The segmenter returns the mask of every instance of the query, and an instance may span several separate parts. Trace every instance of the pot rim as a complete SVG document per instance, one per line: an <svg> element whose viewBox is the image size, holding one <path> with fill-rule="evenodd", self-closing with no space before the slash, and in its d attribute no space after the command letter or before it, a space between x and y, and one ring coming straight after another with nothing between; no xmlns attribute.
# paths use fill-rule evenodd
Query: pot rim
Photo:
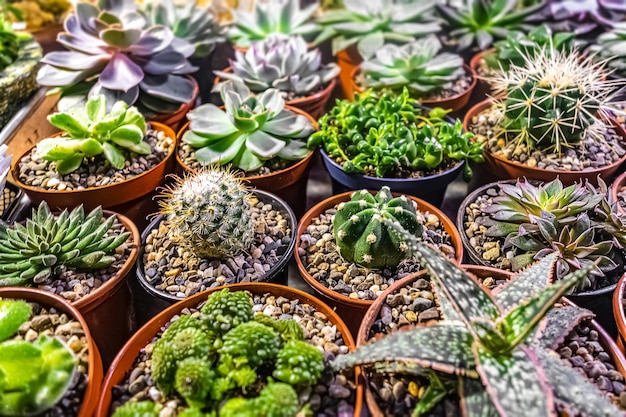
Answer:
<svg viewBox="0 0 626 417"><path fill-rule="evenodd" d="M626 214L626 209L619 203L618 194L622 186L626 185L626 172L623 172L616 178L611 186L612 195L615 200L618 204L618 212L623 215Z"/></svg>

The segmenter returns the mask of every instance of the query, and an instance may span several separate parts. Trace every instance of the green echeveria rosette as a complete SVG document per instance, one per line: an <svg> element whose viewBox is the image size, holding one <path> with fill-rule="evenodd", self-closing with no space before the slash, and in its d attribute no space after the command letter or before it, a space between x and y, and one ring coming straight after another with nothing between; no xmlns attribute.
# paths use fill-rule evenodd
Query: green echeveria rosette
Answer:
<svg viewBox="0 0 626 417"><path fill-rule="evenodd" d="M251 321L242 324L234 328L224 335L223 340L223 345L219 352L223 355L226 354L235 359L244 359L247 364L252 367L256 367L275 359L280 349L281 344L281 340L277 333L271 328L259 323Z"/></svg>
<svg viewBox="0 0 626 417"><path fill-rule="evenodd" d="M252 305L250 297L243 291L230 292L228 287L220 291L212 293L201 310L201 318L207 326L217 334L222 335L241 324L252 320L253 316Z"/></svg>
<svg viewBox="0 0 626 417"><path fill-rule="evenodd" d="M389 187L385 186L375 196L366 190L356 191L350 201L339 204L333 220L333 233L342 257L350 262L355 262L369 268L379 269L396 266L403 260L409 258L408 248L406 242L398 238L397 234L391 233L384 221L387 220L399 222L407 231L420 237L423 227L417 222L416 209L413 201L404 196L393 198Z"/></svg>

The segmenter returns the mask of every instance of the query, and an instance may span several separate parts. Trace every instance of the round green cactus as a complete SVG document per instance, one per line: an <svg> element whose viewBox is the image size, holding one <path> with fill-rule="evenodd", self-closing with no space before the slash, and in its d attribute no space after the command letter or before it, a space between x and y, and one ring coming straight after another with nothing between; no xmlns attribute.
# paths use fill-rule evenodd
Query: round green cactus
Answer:
<svg viewBox="0 0 626 417"><path fill-rule="evenodd" d="M167 216L168 223L171 228L173 239L192 250L200 257L210 259L221 259L239 254L249 248L254 238L254 222L252 218L251 193L240 177L227 169L215 167L203 169L183 179L179 178L174 186L166 190L160 203L161 213Z"/></svg>
<svg viewBox="0 0 626 417"><path fill-rule="evenodd" d="M279 353L276 362L276 368L273 373L274 378L292 385L310 385L315 384L321 375L324 369L324 356L320 350L307 342L295 340L286 343Z"/></svg>
<svg viewBox="0 0 626 417"><path fill-rule="evenodd" d="M271 382L261 391L260 396L253 400L259 412L259 415L270 417L291 417L296 415L298 411L298 396L293 387L288 384L280 382Z"/></svg>
<svg viewBox="0 0 626 417"><path fill-rule="evenodd" d="M175 382L174 386L176 390L185 400L189 406L203 408L216 376L214 371L210 367L205 358L197 358L191 357L180 362L176 371L175 378Z"/></svg>
<svg viewBox="0 0 626 417"><path fill-rule="evenodd" d="M411 200L404 196L393 198L389 187L385 186L374 196L367 190L356 191L349 202L340 203L333 221L334 237L342 257L348 261L357 263L366 267L378 269L395 266L408 257L407 244L396 234L390 234L383 220L386 219L399 222L408 231L414 235L421 235L422 227L417 221L415 204Z"/></svg>
<svg viewBox="0 0 626 417"><path fill-rule="evenodd" d="M203 307L201 311L203 320L209 328L218 334L223 334L235 327L241 324L249 321L253 318L252 303L250 297L243 291L230 292L228 287L220 291L212 293Z"/></svg>
<svg viewBox="0 0 626 417"><path fill-rule="evenodd" d="M221 417L258 417L258 412L253 406L253 401L244 398L238 397L229 400L225 403L219 411L218 415Z"/></svg>
<svg viewBox="0 0 626 417"><path fill-rule="evenodd" d="M221 353L232 356L236 360L239 358L245 358L251 367L257 367L275 358L280 350L281 340L279 335L271 328L259 323L253 321L249 321L234 328L224 335Z"/></svg>
<svg viewBox="0 0 626 417"><path fill-rule="evenodd" d="M206 332L196 328L185 328L176 333L168 347L172 350L175 361L176 360L181 360L192 357L205 358L210 354L213 345L212 340L208 337Z"/></svg>
<svg viewBox="0 0 626 417"><path fill-rule="evenodd" d="M112 417L158 417L161 406L151 401L142 401L136 402L132 401L126 403L115 409Z"/></svg>

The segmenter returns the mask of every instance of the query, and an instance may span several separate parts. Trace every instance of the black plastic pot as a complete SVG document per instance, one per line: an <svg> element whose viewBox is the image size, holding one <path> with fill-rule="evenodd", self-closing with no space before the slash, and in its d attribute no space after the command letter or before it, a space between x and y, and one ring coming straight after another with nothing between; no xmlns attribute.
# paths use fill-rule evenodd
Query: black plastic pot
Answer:
<svg viewBox="0 0 626 417"><path fill-rule="evenodd" d="M20 215L20 209L23 205L23 193L21 189L12 183L6 182L0 201L0 219L10 224L18 220Z"/></svg>
<svg viewBox="0 0 626 417"><path fill-rule="evenodd" d="M157 228L165 216L161 215L153 219L141 235L141 247L135 269L136 280L132 283L133 299L135 307L137 323L140 327L163 310L183 299L175 296L167 292L158 290L148 283L144 274L143 253L147 238L153 229ZM296 241L295 234L297 226L297 220L292 210L283 200L272 194L261 190L255 190L254 194L263 202L272 206L282 212L289 221L293 236L283 255L275 265L264 275L260 281L281 284L286 284L288 276L288 264L293 254Z"/></svg>

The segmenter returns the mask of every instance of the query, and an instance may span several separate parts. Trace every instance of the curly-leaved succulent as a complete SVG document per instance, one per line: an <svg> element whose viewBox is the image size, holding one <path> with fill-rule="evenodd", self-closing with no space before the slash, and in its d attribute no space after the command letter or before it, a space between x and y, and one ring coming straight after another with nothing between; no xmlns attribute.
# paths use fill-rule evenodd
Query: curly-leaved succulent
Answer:
<svg viewBox="0 0 626 417"><path fill-rule="evenodd" d="M223 110L212 104L205 104L188 113L187 117L190 121L189 130L183 135L182 140L193 148L195 157L200 164L207 165L218 163L222 165L229 164L245 172L255 171L264 166L267 161L274 158L290 161L302 160L308 153L305 141L314 130L313 123L305 116L285 108L285 102L279 90L271 88L258 95L253 95L244 83L228 81L221 86L221 95L225 109Z"/></svg>
<svg viewBox="0 0 626 417"><path fill-rule="evenodd" d="M253 93L261 93L271 88L276 88L284 95L307 96L312 94L329 83L333 79L339 75L339 67L334 62L322 66L321 57L321 52L317 49L308 50L305 40L300 36L287 38L270 36L264 40L252 43L251 47L244 52L235 50L235 60L229 60L231 71L213 71L220 79L243 82Z"/></svg>

